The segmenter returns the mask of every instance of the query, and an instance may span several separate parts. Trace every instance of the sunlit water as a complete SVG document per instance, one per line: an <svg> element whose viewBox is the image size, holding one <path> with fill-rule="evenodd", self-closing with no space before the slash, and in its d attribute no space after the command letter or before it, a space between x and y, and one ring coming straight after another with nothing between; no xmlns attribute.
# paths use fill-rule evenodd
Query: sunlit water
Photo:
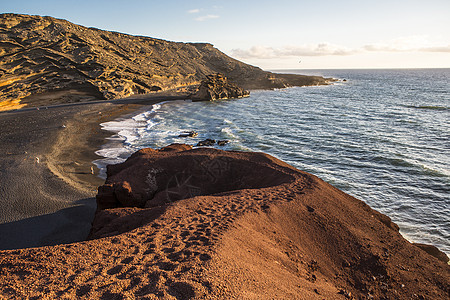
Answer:
<svg viewBox="0 0 450 300"><path fill-rule="evenodd" d="M107 158L95 162L101 167L108 163L118 163L137 150L146 147L159 148L174 142L194 144L206 138L231 140L229 144L218 148L249 151L263 151L283 160L300 169L316 175L340 189L364 201L374 208L388 215L400 226L402 234L411 241L434 244L450 255L450 69L430 70L346 70L300 71L298 73L320 75L348 80L330 86L294 88L272 91L252 91L250 98L213 102L200 102L178 101L159 104L129 119L123 119L103 124L104 128L118 133L97 153ZM195 138L178 138L179 133L187 130L196 130L200 135Z"/></svg>

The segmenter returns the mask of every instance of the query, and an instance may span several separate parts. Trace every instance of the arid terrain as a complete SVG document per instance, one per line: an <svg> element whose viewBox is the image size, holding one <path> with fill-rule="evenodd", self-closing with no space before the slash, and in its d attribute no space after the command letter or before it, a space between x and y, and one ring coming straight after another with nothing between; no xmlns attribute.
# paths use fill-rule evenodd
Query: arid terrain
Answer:
<svg viewBox="0 0 450 300"><path fill-rule="evenodd" d="M233 82L246 89L263 89L295 86L327 84L327 80L321 77L270 73L231 58L207 43L191 43L173 42L141 36L135 36L80 26L64 20L48 17L8 14L0 14L0 110L30 106L37 106L95 100L121 98L163 90L196 86L208 75L220 73L227 77Z"/></svg>
<svg viewBox="0 0 450 300"><path fill-rule="evenodd" d="M447 299L449 291L449 266L405 240L398 232L398 228L388 217L373 210L363 202L345 194L316 177L298 170L270 156L260 153L229 152L205 148L192 150L188 145L173 145L160 150L144 149L134 154L125 163L108 168L108 178L97 197L98 206L89 241L65 245L0 252L0 294L7 298L136 299L428 299Z"/></svg>

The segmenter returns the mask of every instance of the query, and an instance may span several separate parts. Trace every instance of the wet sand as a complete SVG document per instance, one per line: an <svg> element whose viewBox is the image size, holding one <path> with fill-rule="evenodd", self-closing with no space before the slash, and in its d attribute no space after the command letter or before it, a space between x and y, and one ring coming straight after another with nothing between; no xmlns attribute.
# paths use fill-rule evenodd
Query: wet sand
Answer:
<svg viewBox="0 0 450 300"><path fill-rule="evenodd" d="M82 104L35 108L0 114L0 249L14 249L68 243L85 240L89 232L96 207L95 196L97 188L104 181L97 176L98 171L92 161L99 158L95 153L112 133L101 130L100 124L159 102L183 98L184 94L156 93L149 96L123 100ZM91 175L91 166L95 171Z"/></svg>

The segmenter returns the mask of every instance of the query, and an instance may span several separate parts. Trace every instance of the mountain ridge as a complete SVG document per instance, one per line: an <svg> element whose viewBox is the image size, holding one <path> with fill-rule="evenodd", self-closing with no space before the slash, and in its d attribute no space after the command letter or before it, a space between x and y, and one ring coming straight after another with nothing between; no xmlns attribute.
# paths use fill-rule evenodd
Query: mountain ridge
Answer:
<svg viewBox="0 0 450 300"><path fill-rule="evenodd" d="M49 103L66 103L104 99L117 99L139 94L146 94L161 90L182 89L198 85L208 75L220 73L227 77L234 83L246 89L269 89L296 86L328 84L328 80L322 77L271 73L239 61L226 55L209 43L194 43L172 42L155 38L125 34L77 25L66 20L49 17L22 15L8 13L0 15L0 107L23 106L37 106Z"/></svg>

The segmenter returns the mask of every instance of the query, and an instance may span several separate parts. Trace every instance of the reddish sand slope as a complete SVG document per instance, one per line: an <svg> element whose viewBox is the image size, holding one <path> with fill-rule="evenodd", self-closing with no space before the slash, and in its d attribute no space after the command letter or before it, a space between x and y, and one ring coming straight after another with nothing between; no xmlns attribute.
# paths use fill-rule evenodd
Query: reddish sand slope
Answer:
<svg viewBox="0 0 450 300"><path fill-rule="evenodd" d="M448 299L450 267L407 241L398 233L397 226L387 217L373 210L362 202L329 185L316 177L298 170L266 154L256 153L227 152L213 149L192 149L185 145L173 145L159 150L145 149L136 153L124 163L109 168L107 182L99 189L98 208L91 233L92 240L75 244L0 252L0 298L37 298L60 299L68 298L105 299L333 299Z"/></svg>

